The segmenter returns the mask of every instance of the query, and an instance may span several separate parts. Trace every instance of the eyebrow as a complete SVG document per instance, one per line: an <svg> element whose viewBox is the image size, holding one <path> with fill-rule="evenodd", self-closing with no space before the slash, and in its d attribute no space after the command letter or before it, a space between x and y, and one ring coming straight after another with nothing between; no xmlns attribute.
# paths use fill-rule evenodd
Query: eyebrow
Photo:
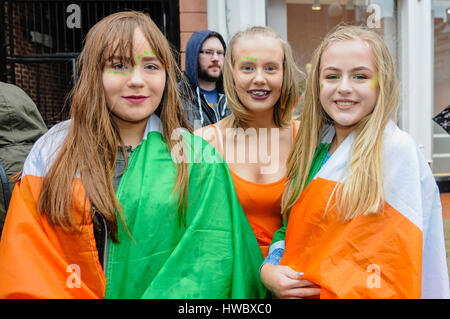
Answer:
<svg viewBox="0 0 450 319"><path fill-rule="evenodd" d="M365 71L374 72L373 70L365 66L359 66L349 70L353 72L358 71ZM325 68L321 71L341 71L341 69L331 66Z"/></svg>
<svg viewBox="0 0 450 319"><path fill-rule="evenodd" d="M244 64L247 63L253 64L259 61L259 59L255 60L257 61L250 59L245 59L245 57L235 61L238 63ZM267 61L261 64L265 65L280 66L284 64L276 61L270 60L272 61Z"/></svg>
<svg viewBox="0 0 450 319"><path fill-rule="evenodd" d="M155 56L144 56L146 55L140 57L140 59L136 57L135 59L136 63L140 61L143 62L148 62L157 61L161 61ZM112 56L106 60L112 62L116 61L131 62L131 58L127 57L119 56Z"/></svg>
<svg viewBox="0 0 450 319"><path fill-rule="evenodd" d="M144 61L159 61L159 59L155 56L141 56L143 57L139 60Z"/></svg>
<svg viewBox="0 0 450 319"><path fill-rule="evenodd" d="M220 51L218 52L222 51L223 53L224 49L210 48L200 48L200 50L207 51Z"/></svg>

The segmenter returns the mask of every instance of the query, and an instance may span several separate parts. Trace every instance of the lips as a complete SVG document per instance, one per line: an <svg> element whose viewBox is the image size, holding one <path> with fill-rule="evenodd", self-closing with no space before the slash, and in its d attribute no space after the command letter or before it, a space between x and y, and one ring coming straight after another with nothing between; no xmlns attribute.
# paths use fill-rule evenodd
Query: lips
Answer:
<svg viewBox="0 0 450 319"><path fill-rule="evenodd" d="M142 103L148 98L147 96L137 95L132 95L128 96L124 96L123 98L129 102L134 104L138 104Z"/></svg>
<svg viewBox="0 0 450 319"><path fill-rule="evenodd" d="M259 89L257 90L251 90L247 91L251 96L254 99L258 100L262 100L266 99L270 95L270 91L268 90Z"/></svg>
<svg viewBox="0 0 450 319"><path fill-rule="evenodd" d="M358 103L357 101L345 99L346 100L342 99L343 100L335 100L334 103L336 104L338 108L343 109L347 109L351 108Z"/></svg>

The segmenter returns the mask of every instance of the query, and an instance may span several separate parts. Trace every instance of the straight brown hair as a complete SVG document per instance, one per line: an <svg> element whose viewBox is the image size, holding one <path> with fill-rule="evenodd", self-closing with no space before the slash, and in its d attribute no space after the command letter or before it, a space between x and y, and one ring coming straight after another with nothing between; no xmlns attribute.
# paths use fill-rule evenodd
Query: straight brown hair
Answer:
<svg viewBox="0 0 450 319"><path fill-rule="evenodd" d="M44 178L38 204L38 211L47 217L51 224L61 226L67 230L79 229L71 215L71 210L74 206L73 188L67 185L73 185L74 177L79 176L85 191L85 208L89 207L91 216L96 212L100 213L106 220L111 238L117 242L118 224L116 210L124 223L121 207L113 187L113 178L117 152L119 145L123 145L117 127L107 106L102 80L102 72L107 61L113 56L128 57L134 64L132 39L136 28L140 29L166 70L166 85L162 101L155 112L161 119L163 130L163 138L171 151L177 142L170 139L173 130L180 127L189 128L183 113L177 89L177 79L181 78L181 73L176 63L169 43L149 16L140 12L130 11L116 13L106 17L94 25L87 34L84 47L78 59L79 78L70 95L71 124L66 137L55 160ZM188 185L188 164L183 162L178 164L174 192L179 194L178 209L180 213L184 213L187 207Z"/></svg>

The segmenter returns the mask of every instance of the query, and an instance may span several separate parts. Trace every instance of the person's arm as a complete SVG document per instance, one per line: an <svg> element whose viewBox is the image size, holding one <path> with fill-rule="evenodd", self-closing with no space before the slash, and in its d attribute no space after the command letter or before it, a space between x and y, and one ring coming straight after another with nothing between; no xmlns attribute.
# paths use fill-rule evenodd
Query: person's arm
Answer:
<svg viewBox="0 0 450 319"><path fill-rule="evenodd" d="M269 264L265 264L261 269L261 279L266 288L271 291L276 298L291 299L306 298L320 295L320 287L307 280L301 279L304 273L299 273L287 266L278 266Z"/></svg>
<svg viewBox="0 0 450 319"><path fill-rule="evenodd" d="M274 235L271 246L270 246L268 255L263 262L260 268L261 279L263 283L273 294L276 298L302 298L316 296L320 294L320 288L310 281L301 279L303 273L299 273L287 266L279 266L282 257L284 253L285 243L284 239L287 225L287 222L284 221L282 226Z"/></svg>

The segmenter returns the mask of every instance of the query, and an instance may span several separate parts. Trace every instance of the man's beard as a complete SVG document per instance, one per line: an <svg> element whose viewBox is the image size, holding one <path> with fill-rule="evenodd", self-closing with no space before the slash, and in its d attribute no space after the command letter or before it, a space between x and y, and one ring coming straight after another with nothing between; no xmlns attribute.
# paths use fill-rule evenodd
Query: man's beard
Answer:
<svg viewBox="0 0 450 319"><path fill-rule="evenodd" d="M200 67L199 65L198 74L198 78L199 78L205 81L210 82L214 82L214 83L218 81L219 80L222 73L222 69L218 76L212 76L209 74L208 73L208 69L205 70L201 68Z"/></svg>

